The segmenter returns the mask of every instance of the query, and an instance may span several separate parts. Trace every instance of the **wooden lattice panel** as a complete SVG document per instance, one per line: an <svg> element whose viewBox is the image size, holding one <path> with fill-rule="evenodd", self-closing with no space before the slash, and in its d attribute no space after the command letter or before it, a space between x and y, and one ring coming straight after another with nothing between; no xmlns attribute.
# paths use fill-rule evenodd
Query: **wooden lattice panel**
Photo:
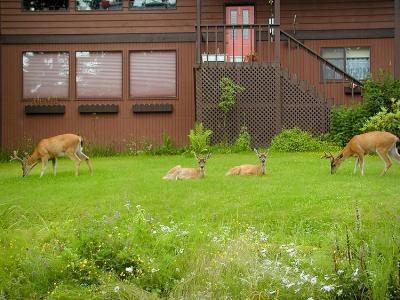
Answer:
<svg viewBox="0 0 400 300"><path fill-rule="evenodd" d="M271 139L278 131L279 104L276 100L279 96L279 80L280 76L276 69L271 66L234 66L224 67L213 65L203 66L197 70L196 79L196 113L197 121L202 122L205 126L213 131L213 136L212 140L214 143L222 141L225 135L229 143L233 143L237 139L242 125L246 125L252 137L252 142L253 146L259 146L268 144ZM228 117L227 126L224 135L223 120L223 116L221 110L217 107L220 100L220 92L219 81L225 76L229 77L237 83L243 85L246 89L243 93L239 94L235 108L229 113Z"/></svg>
<svg viewBox="0 0 400 300"><path fill-rule="evenodd" d="M282 112L282 128L288 128L299 127L312 133L317 135L328 132L329 127L329 107L326 100L317 96L315 92L307 90L303 85L299 85L296 81L293 81L285 76L281 76L281 90Z"/></svg>
<svg viewBox="0 0 400 300"><path fill-rule="evenodd" d="M299 127L317 134L327 132L329 124L329 107L324 99L319 98L315 93L308 90L306 85L300 85L286 76L273 66L257 64L240 66L222 64L220 65L211 64L202 66L196 70L196 120L202 123L213 131L212 142L216 143L222 141L226 136L228 143L233 143L237 138L242 125L247 126L252 138L252 146L262 146L269 145L273 137L283 128ZM246 90L238 96L235 108L229 114L224 134L223 115L218 106L220 95L219 81L225 76L231 78L238 84L245 86Z"/></svg>

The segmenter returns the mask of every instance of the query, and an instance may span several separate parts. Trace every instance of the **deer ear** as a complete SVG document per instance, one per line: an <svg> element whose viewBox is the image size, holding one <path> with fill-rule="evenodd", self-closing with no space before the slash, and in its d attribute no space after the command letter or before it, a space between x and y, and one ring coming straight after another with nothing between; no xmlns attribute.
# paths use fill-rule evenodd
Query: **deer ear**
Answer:
<svg viewBox="0 0 400 300"><path fill-rule="evenodd" d="M257 155L259 154L257 149L255 148L253 149Z"/></svg>

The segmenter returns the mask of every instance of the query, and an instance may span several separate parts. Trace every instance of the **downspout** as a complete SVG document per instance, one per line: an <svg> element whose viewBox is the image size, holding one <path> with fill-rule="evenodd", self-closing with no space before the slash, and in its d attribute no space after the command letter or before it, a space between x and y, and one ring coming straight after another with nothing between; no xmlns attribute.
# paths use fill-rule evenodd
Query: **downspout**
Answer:
<svg viewBox="0 0 400 300"><path fill-rule="evenodd" d="M196 63L199 64L201 63L201 26L200 28L201 22L201 0L196 0Z"/></svg>
<svg viewBox="0 0 400 300"><path fill-rule="evenodd" d="M400 0L395 0L395 7L394 5L395 13L394 12L395 20L394 25L395 29L395 33L394 50L394 75L395 79L400 80Z"/></svg>

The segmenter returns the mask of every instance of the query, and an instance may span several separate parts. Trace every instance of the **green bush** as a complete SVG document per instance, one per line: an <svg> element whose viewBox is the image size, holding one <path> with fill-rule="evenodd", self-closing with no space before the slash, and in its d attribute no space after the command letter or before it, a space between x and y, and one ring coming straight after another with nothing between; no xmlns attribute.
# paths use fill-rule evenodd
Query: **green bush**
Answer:
<svg viewBox="0 0 400 300"><path fill-rule="evenodd" d="M330 139L335 142L343 146L355 135L361 133L361 128L368 117L365 108L362 104L358 104L348 107L343 106L339 107L333 107L331 111L331 118Z"/></svg>
<svg viewBox="0 0 400 300"><path fill-rule="evenodd" d="M206 129L203 125L202 123L195 123L195 128L190 130L189 137L190 143L189 150L197 154L200 154L209 152L210 144L210 140L212 133L211 129Z"/></svg>
<svg viewBox="0 0 400 300"><path fill-rule="evenodd" d="M380 111L375 115L368 119L364 124L361 130L365 132L377 130L380 131L386 131L391 132L396 135L400 137L400 101L393 98L391 100L392 103L391 108L392 112L389 112L387 108L382 106Z"/></svg>
<svg viewBox="0 0 400 300"><path fill-rule="evenodd" d="M391 74L383 71L380 71L374 79L372 76L367 79L363 85L362 89L363 97L363 102L349 107L344 106L338 107L333 107L331 113L331 118L330 139L344 146L353 136L361 133L367 120L381 111L381 108L385 108L389 113L392 112L391 102L391 98L400 99L400 80L395 80Z"/></svg>
<svg viewBox="0 0 400 300"><path fill-rule="evenodd" d="M287 129L282 131L272 139L270 150L280 152L296 152L319 151L324 151L333 150L337 148L336 146L331 143L314 138L310 133L299 128L295 128L291 129Z"/></svg>
<svg viewBox="0 0 400 300"><path fill-rule="evenodd" d="M240 132L238 137L235 142L233 146L233 152L242 152L249 151L251 146L251 137L246 126L241 126Z"/></svg>
<svg viewBox="0 0 400 300"><path fill-rule="evenodd" d="M400 99L400 80L395 80L391 74L387 72L380 70L375 78L371 76L367 79L363 85L362 89L363 93L363 104L367 114L369 118L374 115L380 111L382 106L390 110L392 104L390 99Z"/></svg>

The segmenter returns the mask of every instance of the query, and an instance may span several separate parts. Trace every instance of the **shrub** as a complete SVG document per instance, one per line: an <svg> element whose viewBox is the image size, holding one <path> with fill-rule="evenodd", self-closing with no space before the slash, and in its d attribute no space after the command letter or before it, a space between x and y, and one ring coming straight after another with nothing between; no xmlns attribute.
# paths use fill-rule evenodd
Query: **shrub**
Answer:
<svg viewBox="0 0 400 300"><path fill-rule="evenodd" d="M331 112L331 123L330 136L332 140L342 145L346 144L354 135L361 133L367 119L377 114L383 106L389 112L393 112L391 106L390 98L400 99L400 80L395 80L391 74L381 70L375 78L371 77L368 78L363 85L362 91L363 95L363 103L347 107L344 106L336 108L334 107Z"/></svg>
<svg viewBox="0 0 400 300"><path fill-rule="evenodd" d="M365 132L377 130L380 131L387 131L392 133L398 136L400 135L400 101L393 98L391 100L392 103L391 108L392 112L389 112L387 108L382 106L380 111L375 115L368 119L364 124L361 130Z"/></svg>
<svg viewBox="0 0 400 300"><path fill-rule="evenodd" d="M235 142L233 146L233 151L236 152L242 152L250 150L251 141L251 137L246 126L241 126L240 132L238 137Z"/></svg>
<svg viewBox="0 0 400 300"><path fill-rule="evenodd" d="M368 78L363 85L363 104L368 115L369 118L374 115L380 111L382 106L390 110L392 104L390 99L394 98L396 99L400 99L400 80L395 80L391 74L382 70L380 70L375 78L371 77Z"/></svg>
<svg viewBox="0 0 400 300"><path fill-rule="evenodd" d="M343 106L339 107L333 107L331 111L331 121L330 136L331 140L343 146L355 135L361 133L361 128L364 123L367 119L367 114L363 105L359 104L348 107Z"/></svg>
<svg viewBox="0 0 400 300"><path fill-rule="evenodd" d="M210 144L210 138L212 134L211 130L204 127L202 123L196 123L194 129L191 129L189 134L190 146L189 146L191 151L197 154L200 154L204 153L209 152Z"/></svg>
<svg viewBox="0 0 400 300"><path fill-rule="evenodd" d="M325 141L319 140L313 137L310 133L299 128L293 128L284 130L273 138L270 149L274 151L283 152L295 152L318 151L324 151L336 149L334 145Z"/></svg>

